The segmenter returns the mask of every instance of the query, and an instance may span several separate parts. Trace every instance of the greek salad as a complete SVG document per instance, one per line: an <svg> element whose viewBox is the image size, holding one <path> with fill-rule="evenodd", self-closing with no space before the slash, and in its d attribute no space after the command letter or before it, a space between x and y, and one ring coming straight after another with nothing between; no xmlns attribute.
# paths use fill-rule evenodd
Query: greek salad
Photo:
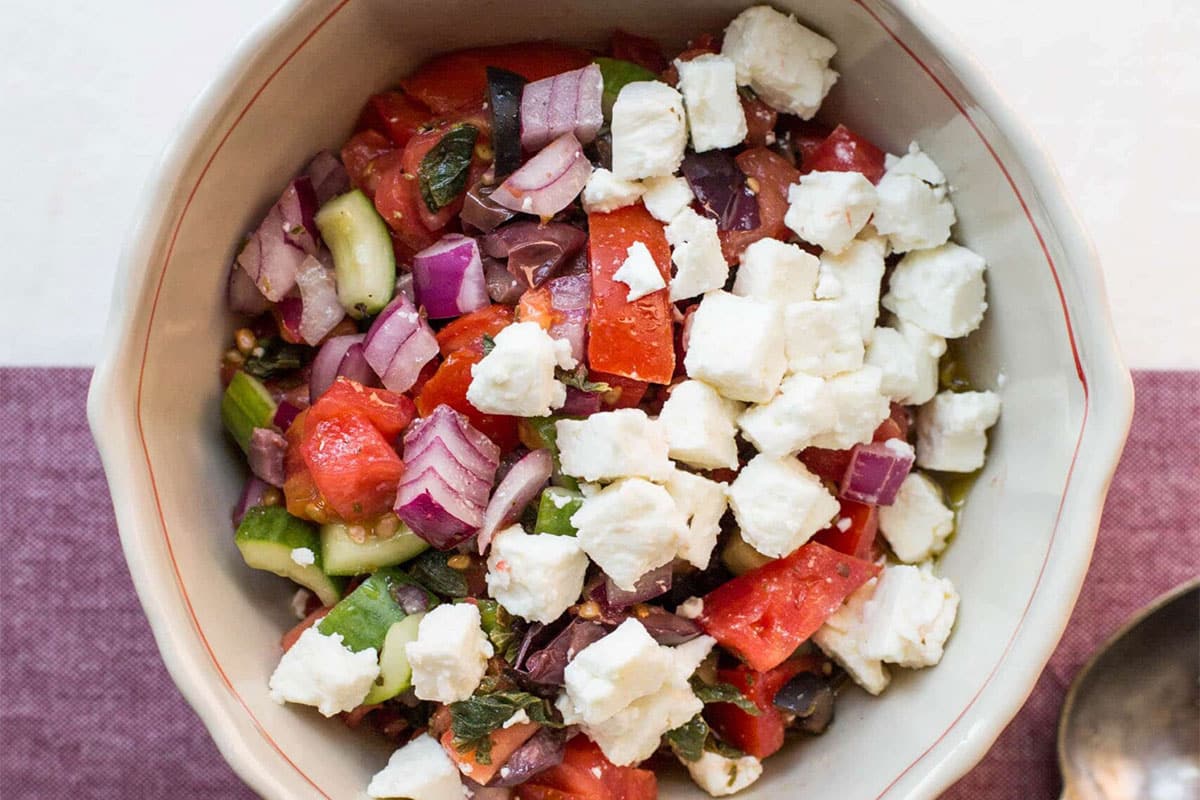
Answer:
<svg viewBox="0 0 1200 800"><path fill-rule="evenodd" d="M370 97L341 152L320 152L289 184L239 249L228 278L228 304L243 320L222 363L221 419L252 471L234 514L236 544L247 565L292 579L296 617L266 690L276 702L304 705L394 740L398 748L365 789L375 799L649 800L657 796L656 772L678 761L709 795L730 795L754 783L786 739L823 733L846 680L879 695L893 671L937 665L955 621L960 597L934 564L956 528L950 478L979 471L1001 403L993 392L971 390L946 345L978 328L985 312L984 258L949 239L956 217L946 176L916 142L895 156L818 110L836 80L834 43L777 10L758 5L669 58L655 42L618 30L602 54L546 41L471 49L433 57L392 89Z"/></svg>

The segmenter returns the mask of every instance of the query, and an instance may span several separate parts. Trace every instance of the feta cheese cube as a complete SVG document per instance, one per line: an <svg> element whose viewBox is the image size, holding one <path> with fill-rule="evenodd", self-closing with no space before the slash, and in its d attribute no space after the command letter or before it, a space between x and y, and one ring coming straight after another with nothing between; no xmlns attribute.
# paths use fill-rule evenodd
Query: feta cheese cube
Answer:
<svg viewBox="0 0 1200 800"><path fill-rule="evenodd" d="M327 717L356 708L367 695L379 674L378 655L373 647L355 653L344 645L342 634L323 635L314 624L304 631L290 649L285 652L269 680L270 698L280 705L289 702L317 707L320 713Z"/></svg>
<svg viewBox="0 0 1200 800"><path fill-rule="evenodd" d="M315 562L315 552L309 548L302 547L291 549L290 556L291 560L296 564L300 566L312 566Z"/></svg>
<svg viewBox="0 0 1200 800"><path fill-rule="evenodd" d="M693 317L685 363L688 376L706 381L727 398L752 402L766 402L774 395L787 368L783 334L779 309L774 305L720 291L714 291L705 295Z"/></svg>
<svg viewBox="0 0 1200 800"><path fill-rule="evenodd" d="M625 84L613 105L611 122L612 146L612 173L619 179L630 180L673 175L681 164L688 139L688 135L682 95L672 87L660 81L639 81Z"/></svg>
<svg viewBox="0 0 1200 800"><path fill-rule="evenodd" d="M415 694L420 699L448 703L464 700L470 697L478 686L486 671L488 659L494 654L494 650L481 626L480 612L475 605L464 603L437 605L421 619L416 640L407 644L405 651L412 668L412 677Z"/></svg>
<svg viewBox="0 0 1200 800"><path fill-rule="evenodd" d="M899 158L889 155L886 160L887 170L876 188L878 201L873 220L874 227L881 234L886 235L894 251L901 252L937 247L947 242L956 215L947 194L946 180L940 169L913 142L906 156Z"/></svg>
<svg viewBox="0 0 1200 800"><path fill-rule="evenodd" d="M665 488L639 478L625 478L584 499L581 508L572 515L571 522L578 529L577 540L584 551L622 589L632 591L642 575L672 560L678 549L680 539L687 535L687 520Z"/></svg>
<svg viewBox="0 0 1200 800"><path fill-rule="evenodd" d="M936 248L909 253L899 263L891 275L888 294L882 300L882 305L903 320L934 334L948 338L962 337L979 327L986 309L984 273L986 264L983 258L966 248L952 242Z"/></svg>
<svg viewBox="0 0 1200 800"><path fill-rule="evenodd" d="M564 671L564 693L558 705L570 719L590 724L599 724L609 719L638 699L656 692L672 672L673 655L670 649L658 645L639 621L631 616L609 634L581 650L567 665Z"/></svg>
<svg viewBox="0 0 1200 800"><path fill-rule="evenodd" d="M899 560L908 563L920 563L943 551L948 538L954 531L954 512L944 504L941 491L933 481L921 473L912 472L906 476L892 505L879 507L879 528Z"/></svg>
<svg viewBox="0 0 1200 800"><path fill-rule="evenodd" d="M803 26L793 18L766 6L756 6L741 12L726 28L721 53L735 62L738 85L749 85L763 101L780 111L795 114L806 120L813 117L838 76L828 65L837 50L835 43Z"/></svg>
<svg viewBox="0 0 1200 800"><path fill-rule="evenodd" d="M666 283L654 259L646 245L640 241L635 241L627 250L628 256L613 275L614 279L626 284L629 288L626 299L631 302L666 287Z"/></svg>
<svg viewBox="0 0 1200 800"><path fill-rule="evenodd" d="M722 397L709 385L697 380L688 380L674 386L657 419L666 432L670 458L700 469L736 468L738 464L735 421L742 408L742 404Z"/></svg>
<svg viewBox="0 0 1200 800"><path fill-rule="evenodd" d="M915 325L900 321L897 328L875 328L867 347L865 363L880 368L882 375L881 392L897 402L907 405L918 405L928 402L937 391L939 358L946 352L945 338L927 332Z"/></svg>
<svg viewBox="0 0 1200 800"><path fill-rule="evenodd" d="M659 747L663 734L686 723L702 710L704 705L686 682L668 681L658 691L639 698L602 723L584 725L584 731L595 742L610 761L619 766L635 765L651 757Z"/></svg>
<svg viewBox="0 0 1200 800"><path fill-rule="evenodd" d="M829 253L836 254L845 249L865 226L874 211L877 200L874 185L860 173L842 171L822 172L816 171L802 176L799 183L789 187L788 196L789 207L784 220L786 225L805 241L819 246Z"/></svg>
<svg viewBox="0 0 1200 800"><path fill-rule="evenodd" d="M514 525L496 534L491 544L486 581L490 595L511 613L524 619L548 624L564 613L580 597L589 560L574 537L545 534L527 535L520 525Z"/></svg>
<svg viewBox="0 0 1200 800"><path fill-rule="evenodd" d="M642 199L644 206L651 215L660 222L668 223L680 212L692 203L694 196L686 178L673 176L663 176L643 180L644 192Z"/></svg>
<svg viewBox="0 0 1200 800"><path fill-rule="evenodd" d="M697 761L680 760L687 769L693 781L702 789L713 797L722 797L737 793L756 782L762 776L763 768L761 761L753 756L748 755L737 758L729 758L706 749Z"/></svg>
<svg viewBox="0 0 1200 800"><path fill-rule="evenodd" d="M854 310L858 318L861 338L866 339L873 329L879 312L880 287L885 270L885 246L879 238L859 238L839 254L825 253L820 259L821 281L827 275L836 282L840 290L836 297Z"/></svg>
<svg viewBox="0 0 1200 800"><path fill-rule="evenodd" d="M689 61L676 60L674 64L679 74L678 87L684 98L692 140L693 149L698 152L732 147L741 143L747 136L747 123L738 93L735 64L727 57L707 53Z"/></svg>
<svg viewBox="0 0 1200 800"><path fill-rule="evenodd" d="M796 245L769 238L765 238L751 244L743 251L732 291L736 295L781 305L813 299L819 272L819 259Z"/></svg>
<svg viewBox="0 0 1200 800"><path fill-rule="evenodd" d="M785 343L789 371L824 377L855 370L863 365L864 351L863 337L860 332L859 317L854 308L845 300L810 300L788 304L784 310L783 322Z"/></svg>
<svg viewBox="0 0 1200 800"><path fill-rule="evenodd" d="M932 666L940 662L945 642L951 633L960 599L951 581L934 576L928 567L897 565L886 567L873 594L864 604L863 615L869 630L861 651L865 657L912 668Z"/></svg>
<svg viewBox="0 0 1200 800"><path fill-rule="evenodd" d="M856 371L842 374L826 380L826 389L830 394L832 403L837 412L837 423L831 431L817 435L812 441L813 446L832 449L848 449L856 444L870 442L876 428L890 414L890 405L887 398L880 393L882 373L877 367L865 366Z"/></svg>
<svg viewBox="0 0 1200 800"><path fill-rule="evenodd" d="M845 604L826 620L824 624L813 636L813 642L828 656L841 665L855 682L873 695L879 695L887 686L890 681L889 672L879 659L866 656L863 651L869 632L864 616L864 605L874 594L878 579L873 577L848 598Z"/></svg>
<svg viewBox="0 0 1200 800"><path fill-rule="evenodd" d="M554 339L536 322L510 324L495 335L495 348L479 362L471 367L472 379L466 394L468 402L482 412L527 417L545 416L565 403L565 386L555 378L555 367L570 368L576 365L568 342Z"/></svg>
<svg viewBox="0 0 1200 800"><path fill-rule="evenodd" d="M563 419L555 423L562 472L568 475L592 482L634 476L656 481L666 481L673 468L668 455L667 433L659 421L651 419L640 409L619 409L614 411L597 413L580 420Z"/></svg>
<svg viewBox="0 0 1200 800"><path fill-rule="evenodd" d="M825 527L840 510L838 502L825 488L820 479L794 458L781 458L758 454L743 468L729 489L729 500L746 542L763 555L776 558L789 554L806 542L813 534Z"/></svg>
<svg viewBox="0 0 1200 800"><path fill-rule="evenodd" d="M672 248L672 260L677 270L670 283L670 301L674 302L723 287L728 278L728 265L723 256L716 221L698 214L689 207L680 211L665 228L664 233Z"/></svg>
<svg viewBox="0 0 1200 800"><path fill-rule="evenodd" d="M310 599L313 597L313 593L304 588L298 588L290 600L289 605L296 619L303 620L308 616L307 610Z"/></svg>
<svg viewBox="0 0 1200 800"><path fill-rule="evenodd" d="M801 373L797 373L784 380L778 395L767 404L752 406L737 420L744 436L761 452L775 456L787 456L807 447L818 436L836 429L838 414L823 379Z"/></svg>
<svg viewBox="0 0 1200 800"><path fill-rule="evenodd" d="M460 778L458 770L439 742L426 732L415 738L394 752L388 761L387 766L372 778L367 788L367 795L372 798L409 798L413 800L466 800L467 791Z"/></svg>
<svg viewBox="0 0 1200 800"><path fill-rule="evenodd" d="M699 475L676 469L664 486L687 521L687 527L680 539L677 555L700 569L707 568L720 531L720 522L727 506L726 488L728 484L713 481Z"/></svg>
<svg viewBox="0 0 1200 800"><path fill-rule="evenodd" d="M636 203L644 191L644 187L638 182L619 179L609 170L597 167L591 174L583 190L581 199L585 210L590 213L606 213Z"/></svg>
<svg viewBox="0 0 1200 800"><path fill-rule="evenodd" d="M704 602L701 597L691 596L682 602L675 610L675 614L686 619L697 619L703 614Z"/></svg>
<svg viewBox="0 0 1200 800"><path fill-rule="evenodd" d="M920 408L917 414L917 465L927 469L958 472L971 472L983 467L987 442L986 430L997 422L1000 411L1000 399L992 391L978 392L943 392L936 395L933 400Z"/></svg>

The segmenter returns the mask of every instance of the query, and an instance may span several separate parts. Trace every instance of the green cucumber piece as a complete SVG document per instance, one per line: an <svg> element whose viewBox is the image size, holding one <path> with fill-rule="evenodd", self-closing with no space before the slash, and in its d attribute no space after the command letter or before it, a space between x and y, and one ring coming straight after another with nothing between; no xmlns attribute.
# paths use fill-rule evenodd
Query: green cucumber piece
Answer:
<svg viewBox="0 0 1200 800"><path fill-rule="evenodd" d="M539 501L536 520L533 533L544 533L556 535L573 536L577 535L577 529L571 522L572 515L582 507L583 497L581 492L555 486L551 486L543 490Z"/></svg>
<svg viewBox="0 0 1200 800"><path fill-rule="evenodd" d="M637 81L653 81L658 79L657 75L642 66L628 61L606 57L595 57L594 61L600 68L603 81L602 108L605 120L611 120L612 107L621 90L626 84Z"/></svg>
<svg viewBox="0 0 1200 800"><path fill-rule="evenodd" d="M387 226L371 201L358 189L328 200L316 214L315 221L323 239L333 256L339 301L350 316L361 319L375 314L382 310L393 297L396 281L395 256Z"/></svg>
<svg viewBox="0 0 1200 800"><path fill-rule="evenodd" d="M744 540L739 530L729 537L722 551L721 558L725 566L735 575L742 575L766 564L774 560L760 553Z"/></svg>
<svg viewBox="0 0 1200 800"><path fill-rule="evenodd" d="M555 416L521 418L518 427L519 438L524 445L531 449L547 449L553 458L553 470L550 481L552 485L578 490L579 485L577 480L562 473L557 438L556 422L562 419L569 419L573 417Z"/></svg>
<svg viewBox="0 0 1200 800"><path fill-rule="evenodd" d="M412 670L406 652L406 644L417 640L419 624L425 613L418 613L406 617L398 622L393 623L386 633L380 652L380 674L371 690L363 701L365 705L377 704L393 698L412 686Z"/></svg>
<svg viewBox="0 0 1200 800"><path fill-rule="evenodd" d="M341 634L345 645L355 652L371 648L380 649L392 625L404 619L408 616L392 594L392 588L403 585L416 586L426 592L429 608L436 604L436 598L421 587L418 582L394 568L385 568L374 573L335 606L319 625L320 632L326 635Z"/></svg>
<svg viewBox="0 0 1200 800"><path fill-rule="evenodd" d="M241 370L235 372L222 398L221 407L221 417L224 425L243 451L248 451L250 439L255 428L272 426L277 405L269 392L260 380Z"/></svg>
<svg viewBox="0 0 1200 800"><path fill-rule="evenodd" d="M313 591L324 605L332 605L341 598L345 584L344 579L327 576L323 571L320 540L316 526L289 514L284 508L277 506L260 506L249 509L244 516L235 534L235 542L246 564L253 568L265 570L287 578ZM299 548L306 548L313 553L314 564L304 565L293 560L292 551Z"/></svg>
<svg viewBox="0 0 1200 800"><path fill-rule="evenodd" d="M321 550L326 574L347 576L370 573L382 568L399 564L409 560L427 549L430 545L403 524L394 536L385 539L371 536L361 543L350 538L346 526L340 522L323 525L320 532Z"/></svg>

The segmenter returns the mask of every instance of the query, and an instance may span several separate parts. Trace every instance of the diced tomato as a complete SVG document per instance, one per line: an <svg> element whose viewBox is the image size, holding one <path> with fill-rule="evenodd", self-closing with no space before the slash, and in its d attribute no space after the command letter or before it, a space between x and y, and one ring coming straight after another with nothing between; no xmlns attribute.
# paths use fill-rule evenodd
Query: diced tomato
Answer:
<svg viewBox="0 0 1200 800"><path fill-rule="evenodd" d="M811 153L809 157L802 162L801 168L804 173L815 171L859 171L873 183L877 183L884 173L885 153L868 140L842 125L838 125Z"/></svg>
<svg viewBox="0 0 1200 800"><path fill-rule="evenodd" d="M841 553L869 561L873 560L873 554L878 528L878 512L877 507L845 499L839 499L841 510L835 523L814 535L813 539ZM843 530L837 526L842 519L849 519L849 526Z"/></svg>
<svg viewBox="0 0 1200 800"><path fill-rule="evenodd" d="M516 310L516 319L522 322L534 322L547 331L559 321L559 314L553 309L552 296L548 287L544 285L535 289L526 290L519 299Z"/></svg>
<svg viewBox="0 0 1200 800"><path fill-rule="evenodd" d="M306 424L304 441L300 449L314 483L331 508L346 522L362 522L390 510L403 469L403 464L395 450L364 414L356 410L335 418L322 419L314 424Z"/></svg>
<svg viewBox="0 0 1200 800"><path fill-rule="evenodd" d="M814 120L802 120L797 116L785 114L779 117L779 126L787 137L787 143L797 165L803 169L815 150L825 141L832 131L829 127Z"/></svg>
<svg viewBox="0 0 1200 800"><path fill-rule="evenodd" d="M756 672L744 665L718 671L718 680L733 685L758 707L760 713L752 715L732 704L721 703L708 705L704 713L706 719L723 740L752 756L763 759L777 752L783 745L786 725L782 714L773 704L774 698L785 684L808 666L806 661L794 658L766 672Z"/></svg>
<svg viewBox="0 0 1200 800"><path fill-rule="evenodd" d="M745 95L740 95L740 99L747 123L747 130L746 145L750 147L766 147L774 142L774 131L777 121L778 115L775 109L756 97L749 97Z"/></svg>
<svg viewBox="0 0 1200 800"><path fill-rule="evenodd" d="M388 441L393 442L412 420L415 410L413 402L404 395L379 388L369 388L340 375L309 411L306 425L311 427L323 420L338 418L355 412L362 413Z"/></svg>
<svg viewBox="0 0 1200 800"><path fill-rule="evenodd" d="M328 614L332 607L320 607L308 614L305 619L286 632L281 639L281 646L284 652L288 651L295 643L304 631L313 625Z"/></svg>
<svg viewBox="0 0 1200 800"><path fill-rule="evenodd" d="M672 378L675 360L671 310L666 290L654 292L631 303L626 298L628 287L612 277L628 256L628 247L640 241L648 248L665 280L670 280L670 252L661 223L654 219L641 204L621 208L606 214L589 214L589 256L592 280L592 295L589 324L588 357L589 368L650 383L668 384Z"/></svg>
<svg viewBox="0 0 1200 800"><path fill-rule="evenodd" d="M583 735L574 738L566 745L563 762L530 778L527 782L516 787L516 796L521 800L657 800L657 781L652 771L630 767L617 767L604 756L599 747Z"/></svg>
<svg viewBox="0 0 1200 800"><path fill-rule="evenodd" d="M415 253L428 247L438 240L438 236L423 224L420 211L423 204L415 177L406 172L398 157L378 179L374 199L376 209L391 229L393 240L406 250Z"/></svg>
<svg viewBox="0 0 1200 800"><path fill-rule="evenodd" d="M372 96L364 106L356 126L359 131L366 130L378 131L388 137L395 148L402 148L434 116L427 106L400 91L385 91Z"/></svg>
<svg viewBox="0 0 1200 800"><path fill-rule="evenodd" d="M656 74L660 73L667 68L668 62L659 44L651 39L626 32L617 28L613 33L610 42L610 53L613 58L635 63Z"/></svg>
<svg viewBox="0 0 1200 800"><path fill-rule="evenodd" d="M705 631L755 669L764 672L782 663L841 606L846 597L880 570L876 565L835 551L818 542L809 542L791 554L730 580L704 597L704 609L698 621Z"/></svg>
<svg viewBox="0 0 1200 800"><path fill-rule="evenodd" d="M286 432L285 437L288 443L285 455L285 483L283 489L287 510L291 515L321 523L327 522L330 510L317 488L305 462L301 449L304 437L308 409L296 416Z"/></svg>
<svg viewBox="0 0 1200 800"><path fill-rule="evenodd" d="M478 349L482 353L482 341L484 336L494 337L501 330L513 322L514 316L512 307L500 304L493 304L469 313L454 320L439 331L436 336L442 356L449 356L452 352L462 349Z"/></svg>
<svg viewBox="0 0 1200 800"><path fill-rule="evenodd" d="M539 41L461 50L436 56L423 64L400 83L406 92L439 114L480 105L485 98L487 89L486 66L494 66L509 70L533 81L586 66L592 59L587 51L551 42Z"/></svg>
<svg viewBox="0 0 1200 800"><path fill-rule="evenodd" d="M851 450L835 450L823 448L810 447L800 451L799 460L813 473L824 480L840 484L851 458Z"/></svg>
<svg viewBox="0 0 1200 800"><path fill-rule="evenodd" d="M909 429L912 423L911 416L907 408L898 403L892 402L890 406L890 416L874 431L873 441L879 442L894 438L903 440L907 440Z"/></svg>
<svg viewBox="0 0 1200 800"><path fill-rule="evenodd" d="M443 124L417 134L405 145L402 165L407 177L412 176L408 181L417 200L416 205L420 218L426 229L436 233L444 229L461 209L461 201L452 202L436 211L431 211L420 194L418 176L421 163L424 158L442 139L451 128L450 124Z"/></svg>
<svg viewBox="0 0 1200 800"><path fill-rule="evenodd" d="M518 417L487 414L478 410L466 400L466 393L471 381L471 367L482 359L481 351L463 349L454 352L442 362L436 373L425 383L416 399L417 410L422 417L430 415L438 405L445 404L465 415L474 427L489 437L504 453L513 450L519 443L517 432Z"/></svg>
<svg viewBox="0 0 1200 800"><path fill-rule="evenodd" d="M720 43L713 34L704 33L689 41L687 47L672 60L661 73L661 80L673 86L677 85L679 78L678 71L674 63L676 61L690 61L702 55L720 53Z"/></svg>
<svg viewBox="0 0 1200 800"><path fill-rule="evenodd" d="M341 156L352 185L373 198L383 175L400 162L402 151L393 147L390 141L383 134L373 130L368 130L357 133L349 139L342 149Z"/></svg>
<svg viewBox="0 0 1200 800"><path fill-rule="evenodd" d="M606 383L610 386L610 391L603 396L602 400L606 406L616 409L637 407L641 402L649 389L649 384L623 376L610 374L597 371L589 371L589 380Z"/></svg>
<svg viewBox="0 0 1200 800"><path fill-rule="evenodd" d="M752 243L764 238L787 238L783 220L788 208L787 193L789 186L799 180L799 172L781 155L764 147L756 147L745 150L735 158L736 164L747 177L753 179L758 184L757 193L759 208L760 225L755 229L744 231L719 231L723 253L729 263L737 263L743 250Z"/></svg>
<svg viewBox="0 0 1200 800"><path fill-rule="evenodd" d="M480 784L487 784L507 761L512 754L537 732L540 726L535 723L521 723L505 728L499 728L489 735L491 742L490 760L488 764L482 764L477 760L475 748L460 752L453 744L454 734L452 730L446 730L441 737L441 744L450 757L471 779Z"/></svg>

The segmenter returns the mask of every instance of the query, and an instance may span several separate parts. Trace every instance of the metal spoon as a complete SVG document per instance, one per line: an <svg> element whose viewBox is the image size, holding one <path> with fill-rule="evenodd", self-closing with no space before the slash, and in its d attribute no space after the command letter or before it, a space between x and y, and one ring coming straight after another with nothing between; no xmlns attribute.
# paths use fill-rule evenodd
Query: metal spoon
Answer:
<svg viewBox="0 0 1200 800"><path fill-rule="evenodd" d="M1200 796L1200 579L1160 597L1117 632L1081 671L1067 694L1058 729L1058 757L1064 780L1063 800L1197 800Z"/></svg>

